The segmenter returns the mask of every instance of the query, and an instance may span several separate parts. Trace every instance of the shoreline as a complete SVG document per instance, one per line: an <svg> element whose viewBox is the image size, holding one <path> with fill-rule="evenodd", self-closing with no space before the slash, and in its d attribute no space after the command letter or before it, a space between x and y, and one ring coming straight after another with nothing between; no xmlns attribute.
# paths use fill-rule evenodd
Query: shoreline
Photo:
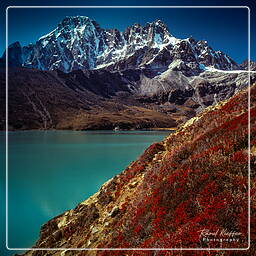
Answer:
<svg viewBox="0 0 256 256"><path fill-rule="evenodd" d="M12 130L8 130L9 133L10 132L17 132L34 131L70 131L111 131L115 132L124 131L174 131L178 129L178 127L165 128L158 127L156 128L135 129L117 129L119 130L111 129L88 129L84 130L66 129L26 129ZM7 132L7 130L0 130L0 132L5 133Z"/></svg>
<svg viewBox="0 0 256 256"><path fill-rule="evenodd" d="M161 131L174 131L178 129L178 127L173 127L169 128L151 128L145 130Z"/></svg>

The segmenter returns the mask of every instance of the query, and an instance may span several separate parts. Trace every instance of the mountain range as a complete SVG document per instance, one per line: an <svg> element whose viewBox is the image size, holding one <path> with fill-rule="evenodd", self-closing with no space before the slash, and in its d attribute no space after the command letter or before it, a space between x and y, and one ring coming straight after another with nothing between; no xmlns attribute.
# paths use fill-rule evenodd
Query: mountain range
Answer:
<svg viewBox="0 0 256 256"><path fill-rule="evenodd" d="M138 23L128 27L123 33L116 29L102 29L96 22L84 16L65 17L52 32L42 37L34 44L23 47L17 42L9 46L9 51L10 61L15 65L43 70L53 70L57 69L67 72L79 69L91 69L108 68L108 70L121 70L135 68L149 68L158 71L166 70L168 67L174 70L179 70L193 74L201 71L208 67L212 67L223 70L234 70L239 69L239 65L227 55L220 51L214 51L205 40L197 41L191 37L186 39L178 39L171 34L165 24L160 19L142 26Z"/></svg>
<svg viewBox="0 0 256 256"><path fill-rule="evenodd" d="M247 71L248 62L239 65L226 54L220 51L213 50L206 41L201 40L197 41L191 37L186 39L179 39L173 36L166 25L160 20L148 23L144 26L137 24L132 25L122 32L116 29L104 29L96 22L85 16L68 16L61 21L54 30L39 39L36 43L22 46L17 42L9 46L8 53L9 77L8 81L9 103L9 129L113 129L118 126L124 129L137 129L155 127L175 127L198 113L208 106L229 98L234 94L249 84ZM4 90L1 90L1 112L0 126L3 130L5 125ZM5 71L4 67L6 52L1 59L0 83L1 87L5 87ZM251 72L251 82L256 81L255 73ZM255 64L251 62L251 68L255 69Z"/></svg>

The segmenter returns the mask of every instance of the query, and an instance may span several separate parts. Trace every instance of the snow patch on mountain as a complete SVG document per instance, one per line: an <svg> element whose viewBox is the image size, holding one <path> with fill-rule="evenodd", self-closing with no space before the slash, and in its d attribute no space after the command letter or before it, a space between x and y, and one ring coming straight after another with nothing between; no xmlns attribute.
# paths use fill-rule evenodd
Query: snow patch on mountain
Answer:
<svg viewBox="0 0 256 256"><path fill-rule="evenodd" d="M238 69L238 65L228 56L220 51L215 51L208 45L207 41L197 41L191 37L186 39L179 39L173 36L169 31L167 26L160 20L148 23L144 26L137 24L132 25L122 32L116 29L104 29L99 26L97 22L85 16L66 16L53 31L39 38L37 42L21 48L21 56L19 56L19 61L21 66L45 70L50 70L59 69L65 72L69 72L78 69L97 69L106 67L110 68L113 67L117 70L121 70L129 68L143 68L156 69L158 73L170 69L181 71L188 75L192 75L196 73L204 71L205 67L231 71Z"/></svg>

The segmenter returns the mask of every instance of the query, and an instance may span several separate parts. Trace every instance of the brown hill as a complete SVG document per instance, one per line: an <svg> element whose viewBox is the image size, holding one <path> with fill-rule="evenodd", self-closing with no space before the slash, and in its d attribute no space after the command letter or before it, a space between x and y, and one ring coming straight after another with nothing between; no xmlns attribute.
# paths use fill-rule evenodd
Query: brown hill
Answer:
<svg viewBox="0 0 256 256"><path fill-rule="evenodd" d="M60 71L45 71L23 68L11 68L9 72L8 94L9 126L9 130L46 129L67 129L82 130L113 129L117 126L124 129L155 127L172 127L176 126L180 119L185 118L191 108L182 107L176 120L162 111L158 111L158 106L147 103L144 104L133 98L128 90L127 84L118 73L112 73L104 71L73 71L72 73L66 74ZM5 73L0 71L0 86L1 90L0 111L0 129L4 129L5 123L5 89Z"/></svg>
<svg viewBox="0 0 256 256"><path fill-rule="evenodd" d="M100 129L113 129L118 126L122 129L137 129L157 127L175 127L194 116L208 106L229 98L237 92L248 86L248 76L247 72L228 73L207 71L195 77L186 77L181 72L169 70L155 77L150 70L129 70L112 72L104 70L79 70L66 73L59 71L46 71L24 68L9 68L8 79L8 122L10 130L45 129L72 129L77 130ZM5 128L5 71L1 68L0 73L0 130ZM256 80L256 74L252 72L251 77L252 82Z"/></svg>

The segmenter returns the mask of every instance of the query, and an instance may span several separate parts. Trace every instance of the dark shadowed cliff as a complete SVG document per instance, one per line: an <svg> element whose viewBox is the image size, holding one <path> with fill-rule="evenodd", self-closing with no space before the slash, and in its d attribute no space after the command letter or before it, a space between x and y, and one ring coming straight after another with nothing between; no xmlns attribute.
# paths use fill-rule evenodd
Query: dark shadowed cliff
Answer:
<svg viewBox="0 0 256 256"><path fill-rule="evenodd" d="M256 247L255 238L255 194L256 188L255 175L256 153L256 86L251 88L251 152L248 154L248 91L242 91L227 101L206 109L199 115L188 122L173 134L167 137L164 141L151 145L136 161L132 163L121 173L105 183L97 193L71 210L54 218L42 226L39 239L34 247L48 248L172 248L208 248L246 248L248 244L247 240L248 230L248 156L251 158L251 249L247 251L229 251L218 253L182 251L184 252L141 251L30 251L25 254L36 256L45 255L195 255L254 255ZM235 239L230 241L207 241L203 238ZM217 233L217 236L201 234L204 229Z"/></svg>

